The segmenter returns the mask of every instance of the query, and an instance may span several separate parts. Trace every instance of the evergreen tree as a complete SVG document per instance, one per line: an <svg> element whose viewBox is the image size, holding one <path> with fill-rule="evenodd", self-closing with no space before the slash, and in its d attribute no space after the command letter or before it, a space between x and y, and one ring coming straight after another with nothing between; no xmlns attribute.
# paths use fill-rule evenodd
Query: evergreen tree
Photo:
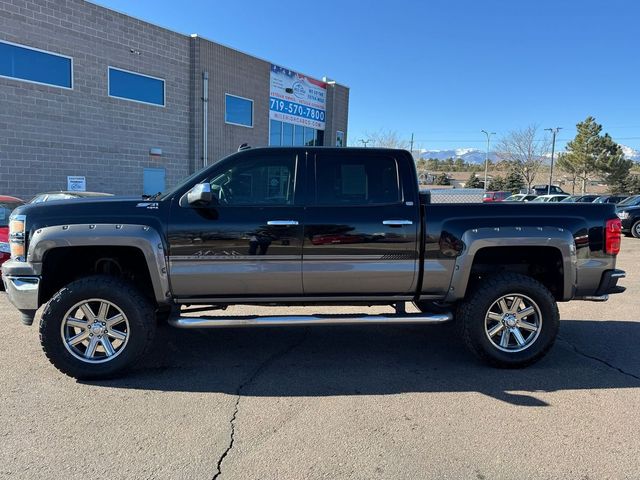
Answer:
<svg viewBox="0 0 640 480"><path fill-rule="evenodd" d="M622 150L611 138L608 134L601 135L602 125L598 124L593 117L589 116L584 121L577 124L577 133L574 139L566 144L566 152L559 157L558 167L568 173L576 179L581 181L581 189L582 193L586 192L587 183L593 175L600 174L608 184L612 192L618 192L624 189L624 181L628 177L632 162L624 158Z"/></svg>
<svg viewBox="0 0 640 480"><path fill-rule="evenodd" d="M509 191L515 194L525 187L525 184L521 174L516 170L512 169L509 173L504 182L504 190Z"/></svg>
<svg viewBox="0 0 640 480"><path fill-rule="evenodd" d="M476 172L472 172L470 176L465 185L465 188L480 188L482 187L482 183L475 173Z"/></svg>
<svg viewBox="0 0 640 480"><path fill-rule="evenodd" d="M497 176L495 177L489 181L489 184L487 190L492 191L501 191L505 190L505 180L502 176Z"/></svg>

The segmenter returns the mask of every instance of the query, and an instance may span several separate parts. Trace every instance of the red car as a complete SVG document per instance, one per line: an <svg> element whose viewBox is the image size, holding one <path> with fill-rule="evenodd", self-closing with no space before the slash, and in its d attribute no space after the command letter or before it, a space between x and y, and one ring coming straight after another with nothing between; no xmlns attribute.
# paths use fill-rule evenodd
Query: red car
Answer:
<svg viewBox="0 0 640 480"><path fill-rule="evenodd" d="M483 202L499 202L504 201L508 197L512 195L512 192L508 191L487 191L483 196Z"/></svg>
<svg viewBox="0 0 640 480"><path fill-rule="evenodd" d="M24 204L24 202L17 198L9 196L0 196L0 266L10 258L9 235L9 218L12 211L17 207Z"/></svg>

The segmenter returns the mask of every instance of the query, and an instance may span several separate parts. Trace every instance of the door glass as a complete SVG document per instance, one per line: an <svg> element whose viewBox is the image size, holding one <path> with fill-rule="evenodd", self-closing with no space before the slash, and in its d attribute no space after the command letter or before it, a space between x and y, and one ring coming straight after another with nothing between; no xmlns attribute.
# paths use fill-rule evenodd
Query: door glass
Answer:
<svg viewBox="0 0 640 480"><path fill-rule="evenodd" d="M369 157L359 159L351 156L347 157L322 157L316 164L316 179L317 203L321 205L359 205L382 204L393 204L400 202L400 193L396 161L390 157Z"/></svg>
<svg viewBox="0 0 640 480"><path fill-rule="evenodd" d="M210 181L213 193L221 205L293 205L294 200L295 168L296 161L294 155L270 155L265 157L243 158L229 166L223 171L215 175Z"/></svg>

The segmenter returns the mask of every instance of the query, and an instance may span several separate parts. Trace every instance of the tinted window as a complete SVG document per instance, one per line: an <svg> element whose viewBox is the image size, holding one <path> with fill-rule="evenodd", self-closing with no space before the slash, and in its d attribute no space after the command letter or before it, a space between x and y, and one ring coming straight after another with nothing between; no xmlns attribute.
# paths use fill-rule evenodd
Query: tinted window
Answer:
<svg viewBox="0 0 640 480"><path fill-rule="evenodd" d="M294 146L304 146L305 142L304 141L304 127L296 125L294 127Z"/></svg>
<svg viewBox="0 0 640 480"><path fill-rule="evenodd" d="M292 146L293 144L293 124L283 123L282 126L283 130L282 145L285 146Z"/></svg>
<svg viewBox="0 0 640 480"><path fill-rule="evenodd" d="M304 127L305 145L308 146L314 146L316 143L316 130L312 128L308 127Z"/></svg>
<svg viewBox="0 0 640 480"><path fill-rule="evenodd" d="M0 75L12 78L67 88L72 88L72 62L70 58L6 43L0 41Z"/></svg>
<svg viewBox="0 0 640 480"><path fill-rule="evenodd" d="M164 97L164 80L150 77L140 74L125 71L109 67L108 73L109 77L109 96L116 97L141 102L162 106L165 104Z"/></svg>
<svg viewBox="0 0 640 480"><path fill-rule="evenodd" d="M345 145L344 143L345 139L345 135L343 131L337 131L336 134L336 146L339 147L344 147Z"/></svg>
<svg viewBox="0 0 640 480"><path fill-rule="evenodd" d="M225 121L228 123L244 126L251 127L253 126L253 103L251 100L226 94L225 97Z"/></svg>
<svg viewBox="0 0 640 480"><path fill-rule="evenodd" d="M400 193L396 161L391 157L365 157L361 159L351 157L331 156L323 155L316 161L316 180L317 202L323 205L352 205L385 204L396 203L400 201Z"/></svg>
<svg viewBox="0 0 640 480"><path fill-rule="evenodd" d="M295 165L295 155L269 155L265 157L249 158L243 157L225 168L222 172L218 172L210 181L213 193L218 198L220 205L292 205L294 199Z"/></svg>

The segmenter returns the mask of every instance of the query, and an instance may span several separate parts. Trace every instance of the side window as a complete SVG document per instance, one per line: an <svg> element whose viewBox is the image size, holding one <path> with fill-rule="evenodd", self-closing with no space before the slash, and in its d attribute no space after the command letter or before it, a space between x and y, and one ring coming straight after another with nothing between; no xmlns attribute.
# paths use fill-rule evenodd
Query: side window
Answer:
<svg viewBox="0 0 640 480"><path fill-rule="evenodd" d="M281 155L270 155L263 157L248 158L244 157L236 161L210 179L213 195L217 197L220 205L240 206L259 205L293 205L296 169L296 159L294 154L285 154Z"/></svg>
<svg viewBox="0 0 640 480"><path fill-rule="evenodd" d="M317 203L321 205L358 205L391 204L400 202L400 191L397 164L394 158L381 156L365 156L361 157L345 156L333 156L320 154L316 161L316 181Z"/></svg>

